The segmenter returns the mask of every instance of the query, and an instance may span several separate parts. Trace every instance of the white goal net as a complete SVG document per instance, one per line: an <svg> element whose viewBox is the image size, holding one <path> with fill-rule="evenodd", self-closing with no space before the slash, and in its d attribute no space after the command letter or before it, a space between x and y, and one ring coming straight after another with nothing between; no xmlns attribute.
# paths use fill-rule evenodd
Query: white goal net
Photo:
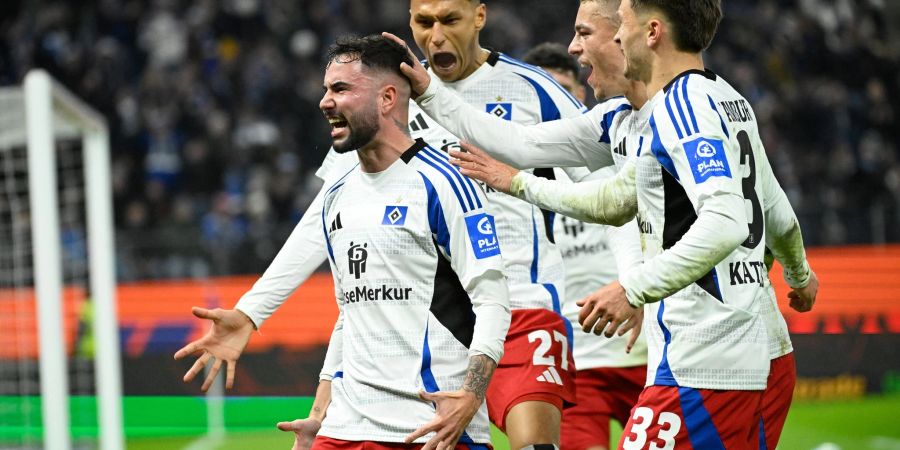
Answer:
<svg viewBox="0 0 900 450"><path fill-rule="evenodd" d="M0 448L21 449L43 449L100 448L104 450L121 450L124 446L121 406L121 375L114 287L115 283L108 134L103 118L38 69L27 74L24 86L0 87Z"/></svg>

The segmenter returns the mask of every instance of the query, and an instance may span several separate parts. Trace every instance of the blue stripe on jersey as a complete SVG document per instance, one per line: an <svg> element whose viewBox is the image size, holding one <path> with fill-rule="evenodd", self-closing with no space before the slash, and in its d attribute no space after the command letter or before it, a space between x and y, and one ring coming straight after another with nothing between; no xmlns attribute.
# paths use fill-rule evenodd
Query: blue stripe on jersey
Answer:
<svg viewBox="0 0 900 450"><path fill-rule="evenodd" d="M759 423L759 450L768 450L766 441L765 436L765 430L763 418L761 416Z"/></svg>
<svg viewBox="0 0 900 450"><path fill-rule="evenodd" d="M534 88L538 96L541 108L541 121L546 122L560 119L561 115L559 110L555 103L544 88L534 80L522 74L517 74L531 84Z"/></svg>
<svg viewBox="0 0 900 450"><path fill-rule="evenodd" d="M663 348L661 360L657 369L653 385L670 386L678 386L670 367L668 361L667 353L668 347L671 341L671 333L665 325L662 318L664 313L665 307L664 300L659 302L659 307L657 315L657 321L663 333L665 343Z"/></svg>
<svg viewBox="0 0 900 450"><path fill-rule="evenodd" d="M326 222L325 211L325 203L324 198L337 190L344 185L343 181L350 173L354 171L359 164L357 163L334 183L326 192L323 198L322 220L324 237L325 237L327 251L332 262L336 263L334 258L333 249L330 243Z"/></svg>
<svg viewBox="0 0 900 450"><path fill-rule="evenodd" d="M639 139L639 145L636 153L638 157L639 155L640 157L641 153L643 145L643 136L640 136Z"/></svg>
<svg viewBox="0 0 900 450"><path fill-rule="evenodd" d="M530 269L531 283L537 283L538 275L539 242L538 237L537 225L534 216L534 206L532 206L532 212L533 244L533 252L531 265Z"/></svg>
<svg viewBox="0 0 900 450"><path fill-rule="evenodd" d="M682 85L682 96L687 107L695 133L699 133L699 129L697 120L693 110L692 106L688 92L687 85L690 78L689 76L684 78L684 81Z"/></svg>
<svg viewBox="0 0 900 450"><path fill-rule="evenodd" d="M544 70L537 67L511 58L503 54L500 54L500 60L514 66L520 67L535 73L548 81L570 100L576 108L582 109L584 108L583 104L579 101Z"/></svg>
<svg viewBox="0 0 900 450"><path fill-rule="evenodd" d="M723 131L726 137L730 139L730 134L725 123L714 102L710 95L707 95L709 102L710 106L716 113L720 119L720 123Z"/></svg>
<svg viewBox="0 0 900 450"><path fill-rule="evenodd" d="M684 111L682 107L682 101L679 94L679 83L683 84L687 77L684 77L670 90L669 94L673 96L673 100L676 106L681 122L684 127L685 133L689 138L693 133L690 126L687 121Z"/></svg>
<svg viewBox="0 0 900 450"><path fill-rule="evenodd" d="M616 115L621 112L634 109L630 104L622 104L614 110L606 113L603 116L600 123L602 132L599 142L609 144L611 143L610 130L613 121Z"/></svg>
<svg viewBox="0 0 900 450"><path fill-rule="evenodd" d="M323 206L321 214L322 220L323 232L325 240L327 251L332 263L336 263L333 252L333 250L328 233L328 230L326 220L326 215L325 206L323 200ZM331 188L327 192L324 197L327 198L327 196L335 192L344 185L343 180L349 173L346 174Z"/></svg>
<svg viewBox="0 0 900 450"><path fill-rule="evenodd" d="M461 437L460 442L462 442L467 446L469 450L490 450L491 447L488 446L484 444L477 444L473 442L472 443L466 442L465 443Z"/></svg>
<svg viewBox="0 0 900 450"><path fill-rule="evenodd" d="M427 207L429 225L432 233L435 237L437 244L444 249L445 254L449 257L451 253L449 245L450 239L450 235L440 201L435 188L429 179L423 173L419 172L423 179L426 189L428 202Z"/></svg>
<svg viewBox="0 0 900 450"><path fill-rule="evenodd" d="M653 154L666 171L670 173L677 181L679 178L672 159L663 145L655 121L655 117L651 115L649 123L653 134L650 149Z"/></svg>
<svg viewBox="0 0 900 450"><path fill-rule="evenodd" d="M471 180L460 173L458 168L449 162L449 157L446 153L440 152L429 146L426 146L423 150L433 157L438 163L447 168L462 185L467 195L467 199L469 199L469 195L475 199L475 203L479 209L483 207L483 206L477 194L478 191Z"/></svg>
<svg viewBox="0 0 900 450"><path fill-rule="evenodd" d="M553 310L563 321L566 331L567 340L569 345L568 349L573 349L574 334L571 322L561 313L561 306L558 291L554 285L550 283L543 283L542 286L548 291L551 296Z"/></svg>
<svg viewBox="0 0 900 450"><path fill-rule="evenodd" d="M692 388L682 387L678 389L680 403L688 435L692 448L696 449L713 450L726 450L722 442L716 427L703 403L703 398L699 391Z"/></svg>
<svg viewBox="0 0 900 450"><path fill-rule="evenodd" d="M455 194L464 213L470 211L460 192L460 186L458 186L453 177L447 170L439 165L439 163L431 161L431 160L425 157L425 152L421 151L416 153L415 157L421 160L442 174L448 181ZM471 204L471 199L468 200Z"/></svg>
<svg viewBox="0 0 900 450"><path fill-rule="evenodd" d="M427 392L436 392L440 390L431 369L431 352L428 342L429 327L427 323L424 338L422 359L421 374L424 387Z"/></svg>
<svg viewBox="0 0 900 450"><path fill-rule="evenodd" d="M666 106L667 111L674 128L679 138L679 139L683 139L684 135L680 128L676 118L673 111L671 104L671 96L667 95L663 100Z"/></svg>
<svg viewBox="0 0 900 450"><path fill-rule="evenodd" d="M333 378L334 379L338 378L342 378L344 374L344 372L342 371L338 371L334 373Z"/></svg>

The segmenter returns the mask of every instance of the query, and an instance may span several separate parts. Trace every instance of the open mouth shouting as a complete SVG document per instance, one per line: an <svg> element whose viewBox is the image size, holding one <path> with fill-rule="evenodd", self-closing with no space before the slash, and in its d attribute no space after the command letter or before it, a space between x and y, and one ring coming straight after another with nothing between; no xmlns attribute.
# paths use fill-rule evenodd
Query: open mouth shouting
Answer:
<svg viewBox="0 0 900 450"><path fill-rule="evenodd" d="M456 55L452 53L442 51L433 53L432 57L433 69L436 73L447 75L452 74L456 69L459 63Z"/></svg>
<svg viewBox="0 0 900 450"><path fill-rule="evenodd" d="M346 119L342 117L338 116L327 116L328 121L332 127L331 134L331 138L336 138L344 132L348 128L348 123Z"/></svg>

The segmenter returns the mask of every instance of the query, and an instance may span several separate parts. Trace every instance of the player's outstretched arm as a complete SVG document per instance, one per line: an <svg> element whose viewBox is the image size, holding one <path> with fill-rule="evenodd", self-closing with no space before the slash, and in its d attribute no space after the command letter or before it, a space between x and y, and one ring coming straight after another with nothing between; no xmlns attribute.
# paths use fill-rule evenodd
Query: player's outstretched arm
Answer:
<svg viewBox="0 0 900 450"><path fill-rule="evenodd" d="M436 410L434 419L422 426L406 437L405 442L412 443L417 439L431 432L437 433L424 446L421 450L446 450L453 449L484 400L488 386L497 364L493 359L484 355L474 355L470 357L465 380L461 389L450 392L420 392L420 398L425 401L434 402Z"/></svg>
<svg viewBox="0 0 900 450"><path fill-rule="evenodd" d="M175 359L180 359L191 354L202 352L202 354L184 376L184 382L191 382L213 358L214 362L201 388L203 391L207 391L224 362L227 367L226 388L232 388L237 361L247 344L255 328L249 317L237 310L209 309L194 307L191 311L196 317L212 321L212 326L206 335L201 338L186 345L175 353Z"/></svg>
<svg viewBox="0 0 900 450"><path fill-rule="evenodd" d="M413 65L401 64L401 70L409 78L416 103L434 120L452 134L462 139L471 141L502 162L523 169L543 167L587 167L594 170L614 164L608 143L601 141L603 122L602 118L607 109L601 106L583 115L573 110L573 116L563 115L563 119L527 125L495 116L466 102L456 94L439 83L432 83L427 71L410 50ZM405 46L405 42L390 33L382 34Z"/></svg>
<svg viewBox="0 0 900 450"><path fill-rule="evenodd" d="M818 279L808 264L800 226L795 213L786 195L775 177L767 158L761 158L759 175L761 179L766 208L764 216L766 235L766 245L771 251L773 255L783 266L783 277L792 290L788 295L791 307L800 312L809 312L814 305L819 285Z"/></svg>
<svg viewBox="0 0 900 450"><path fill-rule="evenodd" d="M464 142L462 146L466 152L450 150L451 162L459 167L462 174L484 182L493 188L517 197L545 209L587 222L621 226L633 218L637 211L637 193L635 185L635 170L633 162L628 162L613 178L575 183L564 183L535 176L512 168L487 155L484 151Z"/></svg>
<svg viewBox="0 0 900 450"><path fill-rule="evenodd" d="M262 326L263 322L275 312L290 296L327 258L326 248L322 234L321 215L324 195L329 186L323 186L265 272L254 284L251 289L240 298L235 307L249 317L257 329Z"/></svg>
<svg viewBox="0 0 900 450"><path fill-rule="evenodd" d="M287 432L293 432L295 435L295 441L292 450L309 450L311 447L325 417L327 409L331 401L331 381L327 380L321 380L318 386L309 416L305 419L298 419L291 421L280 422L276 425L279 430Z"/></svg>

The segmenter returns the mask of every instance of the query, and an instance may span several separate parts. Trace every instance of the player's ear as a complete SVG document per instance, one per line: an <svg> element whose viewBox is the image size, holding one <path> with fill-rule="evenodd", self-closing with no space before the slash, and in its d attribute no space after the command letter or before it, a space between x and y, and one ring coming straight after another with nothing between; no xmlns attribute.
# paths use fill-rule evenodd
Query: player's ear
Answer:
<svg viewBox="0 0 900 450"><path fill-rule="evenodd" d="M386 115L395 108L399 98L399 94L397 86L393 84L386 84L380 92L381 108L381 113Z"/></svg>
<svg viewBox="0 0 900 450"><path fill-rule="evenodd" d="M647 23L646 27L647 45L650 48L654 48L661 42L664 27L668 24L657 18L651 18Z"/></svg>
<svg viewBox="0 0 900 450"><path fill-rule="evenodd" d="M475 27L476 31L479 31L483 29L486 23L486 6L484 3L480 3L475 9L475 15L474 19Z"/></svg>

